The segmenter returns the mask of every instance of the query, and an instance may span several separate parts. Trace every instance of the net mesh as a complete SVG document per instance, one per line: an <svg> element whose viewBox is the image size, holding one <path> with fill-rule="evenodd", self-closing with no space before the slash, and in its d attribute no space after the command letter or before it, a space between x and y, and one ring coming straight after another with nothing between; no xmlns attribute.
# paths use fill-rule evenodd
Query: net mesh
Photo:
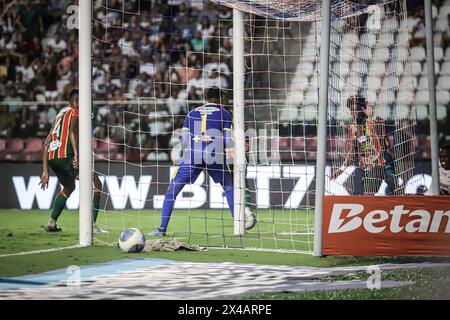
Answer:
<svg viewBox="0 0 450 320"><path fill-rule="evenodd" d="M185 115L192 109L205 103L203 96L205 89L217 86L227 93L220 104L232 111L233 34L231 7L244 11L245 69L245 121L247 156L247 208L255 213L258 223L243 236L233 236L233 221L221 187L204 172L178 195L167 233L171 237L200 245L292 250L311 253L313 245L314 195L316 150L319 143L316 138L317 122L321 7L317 1L215 1L210 2L192 1L187 5L175 1L169 5L157 2L94 1L93 30L93 91L99 101L94 107L94 167L103 182L103 195L98 225L110 232L97 235L96 240L102 243L114 243L123 227L140 227L145 233L159 226L164 195L183 152L179 138ZM405 1L385 1L370 5L346 1L332 1L332 12L329 87L326 193L331 194L403 194L406 182L413 176L415 137L415 109L413 99L413 79L410 65Z"/></svg>

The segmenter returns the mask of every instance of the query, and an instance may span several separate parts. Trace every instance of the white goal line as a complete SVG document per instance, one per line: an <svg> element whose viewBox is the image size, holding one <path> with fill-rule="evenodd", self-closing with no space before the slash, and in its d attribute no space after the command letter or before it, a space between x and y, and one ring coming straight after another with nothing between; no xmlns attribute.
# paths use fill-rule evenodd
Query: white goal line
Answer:
<svg viewBox="0 0 450 320"><path fill-rule="evenodd" d="M17 253L5 254L0 255L0 258L16 256L20 256L27 255L36 254L53 252L71 249L82 248L83 246L78 245L75 245L71 246L65 247L46 249L38 250L22 252Z"/></svg>

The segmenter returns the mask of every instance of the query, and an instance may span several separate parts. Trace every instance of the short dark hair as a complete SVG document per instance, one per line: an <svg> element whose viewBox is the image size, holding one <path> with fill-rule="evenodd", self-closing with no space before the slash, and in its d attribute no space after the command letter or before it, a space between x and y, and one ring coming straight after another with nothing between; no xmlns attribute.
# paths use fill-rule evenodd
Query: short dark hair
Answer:
<svg viewBox="0 0 450 320"><path fill-rule="evenodd" d="M220 102L221 98L221 92L220 88L216 87L211 87L213 88L208 88L205 93L205 96L206 100L211 101L215 101Z"/></svg>
<svg viewBox="0 0 450 320"><path fill-rule="evenodd" d="M79 95L79 93L78 89L72 89L70 92L69 97L69 101L71 101L73 96L75 95Z"/></svg>
<svg viewBox="0 0 450 320"><path fill-rule="evenodd" d="M350 96L347 101L347 107L352 111L353 111L352 105L353 106L354 104L356 108L354 110L357 111L363 111L366 107L367 102L365 98L361 96L357 95L353 96Z"/></svg>

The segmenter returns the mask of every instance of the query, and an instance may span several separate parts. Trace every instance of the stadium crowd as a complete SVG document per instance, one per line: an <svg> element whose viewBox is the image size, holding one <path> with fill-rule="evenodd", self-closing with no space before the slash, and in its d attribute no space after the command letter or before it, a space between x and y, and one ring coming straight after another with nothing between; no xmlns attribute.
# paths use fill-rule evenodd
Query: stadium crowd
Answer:
<svg viewBox="0 0 450 320"><path fill-rule="evenodd" d="M217 86L226 89L231 88L232 52L232 10L206 2L205 6L201 2L178 0L165 1L159 0L108 0L106 9L104 1L94 1L93 46L93 100L98 101L107 101L107 104L95 103L93 116L94 136L98 142L98 153L114 150L118 157L123 157L125 152L129 152L127 160L168 159L172 131L180 126L180 121L190 107L189 102L201 100L204 88ZM57 101L66 101L69 92L78 84L78 53L77 30L69 24L74 13L69 8L77 1L53 0L0 0L0 155L2 159L34 160L39 158L40 140L25 146L18 141L16 147L9 145L4 141L12 138L27 139L31 137L44 138L62 105ZM422 1L408 1L408 13L410 18L411 46L425 46L423 9L419 9ZM435 19L440 37L437 44L445 49L450 43L450 23L444 24ZM445 1L433 1L436 16ZM137 104L126 103L137 99Z"/></svg>

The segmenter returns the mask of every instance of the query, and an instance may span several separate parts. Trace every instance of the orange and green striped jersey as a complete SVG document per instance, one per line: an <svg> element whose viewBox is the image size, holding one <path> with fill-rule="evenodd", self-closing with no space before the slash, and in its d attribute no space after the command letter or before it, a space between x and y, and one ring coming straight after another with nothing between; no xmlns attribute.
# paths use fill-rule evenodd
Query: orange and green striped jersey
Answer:
<svg viewBox="0 0 450 320"><path fill-rule="evenodd" d="M54 122L51 130L49 134L50 136L50 140L48 150L49 156L48 158L49 160L66 158L74 155L72 144L70 140L70 125L74 118L78 117L78 109L74 107L70 107L63 108L58 114Z"/></svg>

